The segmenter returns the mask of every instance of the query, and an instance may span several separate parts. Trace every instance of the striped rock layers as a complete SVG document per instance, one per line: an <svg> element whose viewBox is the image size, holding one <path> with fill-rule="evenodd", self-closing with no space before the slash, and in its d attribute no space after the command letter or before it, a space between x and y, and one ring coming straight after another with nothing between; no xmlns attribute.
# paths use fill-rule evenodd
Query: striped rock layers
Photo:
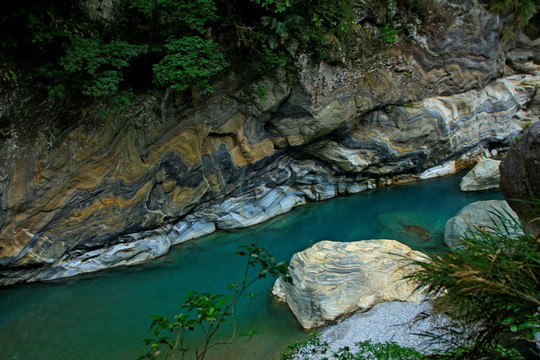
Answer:
<svg viewBox="0 0 540 360"><path fill-rule="evenodd" d="M293 72L277 75L281 80L266 78L247 83L240 74L232 70L214 85L215 93L196 98L194 107L169 89L162 94L156 91L138 95L133 105L120 114L99 115L104 110L99 103L83 109L66 106L49 107L24 86L3 91L0 95L0 264L0 284L51 279L141 262L165 254L170 246L218 230L253 225L305 203L369 189L379 185L425 178L456 171L474 161L481 149L503 146L519 131L524 111L537 90L540 79L533 74L502 77L506 51L498 35L502 27L498 17L486 12L474 2L450 1L441 5L451 20L443 31L410 36L406 44L365 53L359 45L347 58L335 48L335 58L317 64L305 54L298 54ZM265 98L254 99L253 93L261 85L267 90Z"/></svg>

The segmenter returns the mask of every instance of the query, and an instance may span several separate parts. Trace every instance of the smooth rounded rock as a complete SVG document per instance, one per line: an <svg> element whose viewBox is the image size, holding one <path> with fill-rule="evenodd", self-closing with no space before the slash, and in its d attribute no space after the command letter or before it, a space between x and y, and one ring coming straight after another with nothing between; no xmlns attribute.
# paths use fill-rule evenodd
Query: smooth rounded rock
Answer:
<svg viewBox="0 0 540 360"><path fill-rule="evenodd" d="M445 228L444 241L447 246L452 249L458 249L461 245L463 241L463 236L472 236L471 230L478 229L486 231L490 231L491 227L504 225L501 216L517 218L517 214L510 208L506 201L502 200L491 200L489 201L482 201L471 203L463 208L453 217L448 221ZM516 236L524 234L520 230L509 226L509 236Z"/></svg>
<svg viewBox="0 0 540 360"><path fill-rule="evenodd" d="M412 250L407 246L396 241L382 239L351 242L342 242L322 241L303 251L293 255L289 268L290 282L281 277L275 283L272 293L287 303L301 325L305 328L313 328L338 322L353 314L367 310L377 303L392 301L422 301L427 296L421 291L415 291L416 283L402 279L416 268L407 265L411 259L418 260L424 259L423 254Z"/></svg>
<svg viewBox="0 0 540 360"><path fill-rule="evenodd" d="M460 184L460 191L478 191L491 189L495 189L499 187L499 178L500 180L499 167L500 161L487 158L482 158L471 171L468 172L463 178Z"/></svg>

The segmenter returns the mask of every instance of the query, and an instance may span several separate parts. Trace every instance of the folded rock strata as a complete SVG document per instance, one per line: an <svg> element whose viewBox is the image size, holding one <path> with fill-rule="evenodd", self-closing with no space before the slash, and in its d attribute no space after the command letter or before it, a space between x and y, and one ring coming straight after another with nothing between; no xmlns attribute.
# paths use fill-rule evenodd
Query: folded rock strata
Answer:
<svg viewBox="0 0 540 360"><path fill-rule="evenodd" d="M145 261L168 252L169 246L221 229L253 225L305 203L366 190L378 186L453 173L475 161L482 150L505 146L521 127L527 105L536 97L539 75L514 75L502 78L505 68L505 45L498 37L503 25L498 16L486 12L476 1L440 1L441 13L448 15L444 31L418 33L412 30L406 44L367 52L359 45L347 57L336 48L328 62L316 62L306 54L298 54L292 74L278 74L279 82L266 77L250 83L233 70L214 85L215 93L196 99L196 107L185 104L171 91L141 93L124 113L103 118L100 103L83 110L64 105L51 108L25 86L22 78L18 87L0 93L0 164L0 284L52 279ZM527 62L536 52L536 45L522 39L511 44L515 62ZM267 89L267 97L253 102L253 92L260 84Z"/></svg>

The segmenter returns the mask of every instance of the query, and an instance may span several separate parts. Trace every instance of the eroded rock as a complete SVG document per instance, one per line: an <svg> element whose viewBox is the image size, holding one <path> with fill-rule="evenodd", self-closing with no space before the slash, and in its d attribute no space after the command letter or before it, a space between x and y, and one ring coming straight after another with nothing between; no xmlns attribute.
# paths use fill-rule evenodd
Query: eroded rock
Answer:
<svg viewBox="0 0 540 360"><path fill-rule="evenodd" d="M451 249L455 249L459 248L462 241L462 236L471 236L475 229L478 229L490 232L490 228L498 226L504 229L504 224L511 224L503 218L509 216L517 219L517 215L509 206L505 200L491 200L489 201L481 201L472 203L466 206L447 222L445 229L444 240L445 244ZM508 227L508 236L518 236L524 233L513 226Z"/></svg>
<svg viewBox="0 0 540 360"><path fill-rule="evenodd" d="M464 176L460 184L460 191L477 191L499 188L499 178L500 180L499 167L500 161L487 158L482 158L475 166L473 169Z"/></svg>
<svg viewBox="0 0 540 360"><path fill-rule="evenodd" d="M365 240L351 243L342 242L322 241L303 251L294 254L290 262L289 271L291 283L280 277L274 285L273 293L288 305L302 326L307 329L338 322L355 313L365 311L378 303L389 301L423 301L426 295L421 291L415 292L415 284L402 278L413 270L413 266L406 266L408 259L423 260L422 254L394 240Z"/></svg>
<svg viewBox="0 0 540 360"><path fill-rule="evenodd" d="M155 257L175 244L221 228L240 227L258 223L308 201L323 200L341 194L349 194L384 185L453 173L475 161L482 147L506 145L519 129L521 121L517 116L537 93L538 76L516 75L495 81L503 74L506 46L500 39L501 22L477 3L452 0L437 2L440 11L450 19L443 32L408 29L411 38L402 46L366 49L361 45L349 49L348 57L334 38L330 62L316 62L308 54L297 53L292 73L248 81L249 76L232 71L214 85L215 93L197 97L192 107L171 89L138 94L127 111L103 119L104 105L96 102L83 109L69 106L69 101L55 107L48 106L20 80L17 87L4 89L0 97L0 164L0 284L68 276ZM259 85L267 89L266 97L254 100L253 95ZM528 61L535 51L519 53L519 61ZM89 5L99 5L99 1L88 1ZM78 270L76 264L88 264ZM108 12L95 16L107 17Z"/></svg>

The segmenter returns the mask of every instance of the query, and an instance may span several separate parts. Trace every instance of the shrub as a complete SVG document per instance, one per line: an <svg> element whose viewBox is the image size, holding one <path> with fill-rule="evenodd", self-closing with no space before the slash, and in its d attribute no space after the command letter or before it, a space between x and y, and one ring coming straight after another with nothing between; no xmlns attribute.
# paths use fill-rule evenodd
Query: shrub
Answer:
<svg viewBox="0 0 540 360"><path fill-rule="evenodd" d="M138 359L146 359L169 358L174 359L178 353L183 360L188 350L186 339L186 333L199 328L204 335L204 342L201 348L195 348L195 359L202 360L206 357L207 351L217 344L232 342L236 336L236 312L235 307L240 298L248 296L250 302L255 298L255 294L245 294L248 288L257 281L268 276L276 277L287 273L288 264L284 262L275 262L275 258L264 249L258 247L254 244L250 246L241 246L241 251L237 252L236 256L246 256L247 260L243 279L238 283L230 283L228 287L231 291L230 296L208 293L199 293L188 291L186 299L179 306L184 310L171 319L165 316L152 315L153 320L150 328L155 338L144 339L144 343L151 349ZM218 329L225 323L232 323L232 333L229 340L218 342L211 342ZM253 267L258 268L258 272L250 278L249 270ZM162 333L171 333L174 337L162 336ZM248 333L250 337L253 332Z"/></svg>
<svg viewBox="0 0 540 360"><path fill-rule="evenodd" d="M146 45L135 45L119 40L114 40L108 43L104 43L100 40L73 37L71 43L66 46L66 54L59 59L59 64L64 71L64 76L69 78L72 88L79 90L85 95L95 97L100 97L110 95L116 93L119 85L123 78L122 69L128 67L131 59L147 51Z"/></svg>
<svg viewBox="0 0 540 360"><path fill-rule="evenodd" d="M196 36L187 36L180 39L171 39L169 43L165 45L169 53L157 64L153 66L154 72L156 76L156 81L159 85L170 86L174 88L182 90L192 86L198 89L203 89L211 92L213 89L210 85L210 79L224 69L227 65L223 55L212 41L204 40L200 37Z"/></svg>
<svg viewBox="0 0 540 360"><path fill-rule="evenodd" d="M538 0L494 0L489 2L488 9L493 12L500 14L507 14L511 13L513 17L512 21L505 28L503 32L503 37L507 40L513 36L516 30L520 29L524 29L529 25L529 21L538 10L540 3Z"/></svg>
<svg viewBox="0 0 540 360"><path fill-rule="evenodd" d="M374 343L370 341L357 342L353 348L347 346L334 351L330 351L330 347L328 342L323 340L320 335L316 333L312 333L309 340L302 342L297 342L292 344L287 347L286 352L281 354L281 359L286 360L294 359L301 360L313 359L313 355L324 355L323 359L350 360L418 360L423 359L423 355L415 349L401 346L394 342L378 343Z"/></svg>

